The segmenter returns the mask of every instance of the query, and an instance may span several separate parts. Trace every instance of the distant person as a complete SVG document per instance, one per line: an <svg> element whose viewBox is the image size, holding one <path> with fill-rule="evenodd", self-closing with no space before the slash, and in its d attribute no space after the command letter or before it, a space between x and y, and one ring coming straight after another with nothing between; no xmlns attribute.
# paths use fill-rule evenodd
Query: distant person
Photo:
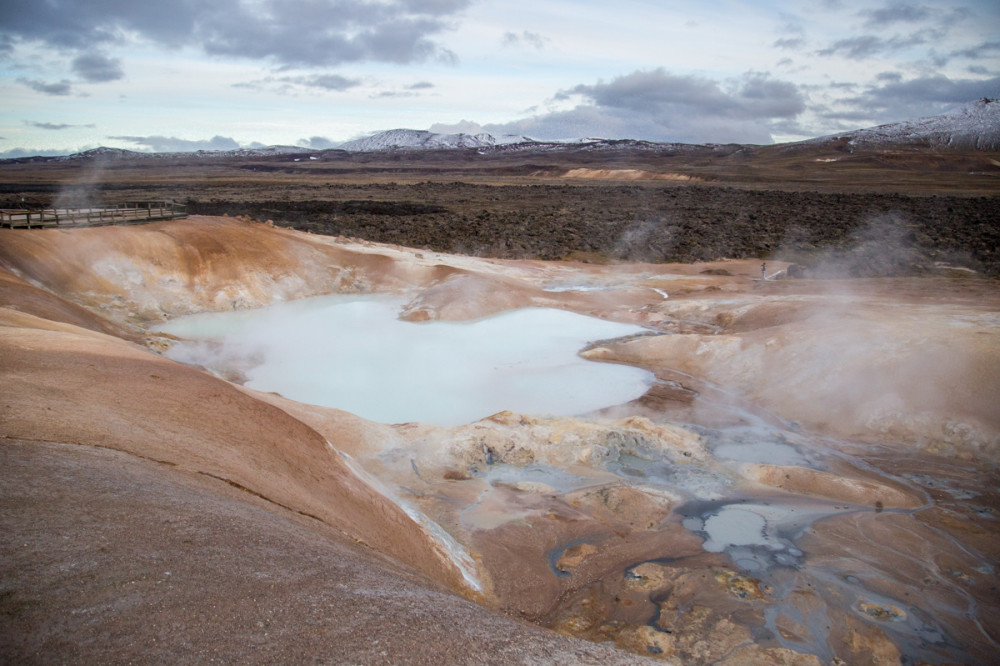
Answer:
<svg viewBox="0 0 1000 666"><path fill-rule="evenodd" d="M766 262L765 262L761 264L761 278L762 280L766 280Z"/></svg>

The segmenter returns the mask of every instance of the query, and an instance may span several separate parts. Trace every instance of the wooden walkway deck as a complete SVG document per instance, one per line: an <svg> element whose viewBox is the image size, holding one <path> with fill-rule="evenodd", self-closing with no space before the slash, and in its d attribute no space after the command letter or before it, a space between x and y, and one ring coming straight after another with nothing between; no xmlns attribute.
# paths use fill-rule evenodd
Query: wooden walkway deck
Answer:
<svg viewBox="0 0 1000 666"><path fill-rule="evenodd" d="M170 202L140 202L123 204L113 207L77 209L0 209L0 227L33 229L58 227L62 228L110 225L139 224L152 221L177 219L187 217L187 213L184 206Z"/></svg>

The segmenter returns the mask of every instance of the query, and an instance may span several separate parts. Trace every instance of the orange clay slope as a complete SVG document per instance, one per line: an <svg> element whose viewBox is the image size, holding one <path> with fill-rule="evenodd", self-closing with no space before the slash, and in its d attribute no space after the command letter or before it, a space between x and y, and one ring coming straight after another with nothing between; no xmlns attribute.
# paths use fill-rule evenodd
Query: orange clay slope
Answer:
<svg viewBox="0 0 1000 666"><path fill-rule="evenodd" d="M162 313L240 300L264 305L268 297L262 284L285 283L280 295L298 296L342 286L345 274L362 281L379 258L356 254L351 265L336 249L261 226L211 220L158 227L104 228L73 231L3 232L0 252L0 344L0 435L12 439L61 442L109 448L218 478L283 507L316 518L363 543L411 565L433 579L474 596L478 593L472 565L421 526L419 516L352 472L350 460L332 443L297 419L228 382L161 357L135 341L142 334L126 322ZM136 312L131 301L113 296L127 288L101 274L146 262L160 270L159 284L149 277L157 273L136 270L136 294L144 299ZM92 313L79 305L99 306L102 301L120 318L116 323ZM74 297L76 304L26 280ZM189 284L177 290L170 286L185 275ZM293 270L303 263L308 280Z"/></svg>

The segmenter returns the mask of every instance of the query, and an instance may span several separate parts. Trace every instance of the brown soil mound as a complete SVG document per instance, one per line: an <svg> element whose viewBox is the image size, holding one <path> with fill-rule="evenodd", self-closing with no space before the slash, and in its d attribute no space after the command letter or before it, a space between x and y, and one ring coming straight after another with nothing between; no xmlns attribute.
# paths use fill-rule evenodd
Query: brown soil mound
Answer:
<svg viewBox="0 0 1000 666"><path fill-rule="evenodd" d="M193 216L185 220L129 227L105 227L6 233L0 248L0 265L58 294L69 295L77 301L127 319L156 319L168 314L257 307L274 302L334 291L351 292L398 288L420 280L421 275L394 275L395 263L383 254L346 251L327 239L314 239L282 229L230 219Z"/></svg>
<svg viewBox="0 0 1000 666"><path fill-rule="evenodd" d="M462 576L435 544L400 507L356 477L322 436L281 410L255 399L225 381L161 358L137 346L106 336L0 309L0 368L7 394L2 406L5 437L79 443L111 448L212 476L305 515L313 516L382 551L392 553L434 578L462 589Z"/></svg>
<svg viewBox="0 0 1000 666"><path fill-rule="evenodd" d="M129 340L138 341L142 338L137 331L129 327L108 320L83 307L43 289L38 288L10 273L0 270L0 307L7 308L36 316L42 319L69 324L94 331Z"/></svg>
<svg viewBox="0 0 1000 666"><path fill-rule="evenodd" d="M628 181L651 180L674 181L697 181L702 179L688 175L677 173L660 173L636 169L607 169L575 168L567 171L563 176L564 178L592 180L613 180Z"/></svg>
<svg viewBox="0 0 1000 666"><path fill-rule="evenodd" d="M77 662L97 663L158 662L492 664L632 664L646 661L605 646L583 642L516 622L460 598L392 560L359 545L321 523L204 475L99 447L7 440L0 447L0 528L6 536L0 543L0 647L5 661L20 663Z"/></svg>

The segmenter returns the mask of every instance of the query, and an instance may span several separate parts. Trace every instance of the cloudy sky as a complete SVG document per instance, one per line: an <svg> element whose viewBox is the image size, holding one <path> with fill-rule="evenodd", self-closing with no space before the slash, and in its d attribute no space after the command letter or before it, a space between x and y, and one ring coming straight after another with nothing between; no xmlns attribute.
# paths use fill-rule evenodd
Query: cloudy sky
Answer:
<svg viewBox="0 0 1000 666"><path fill-rule="evenodd" d="M537 139L602 137L691 142L781 142L945 112L978 98L1000 96L1000 3L995 0L768 0L759 2L720 0L268 0L2 0L0 14L0 158L31 154L63 154L102 145L149 151L216 149L276 144L324 147L389 128L522 134Z"/></svg>

